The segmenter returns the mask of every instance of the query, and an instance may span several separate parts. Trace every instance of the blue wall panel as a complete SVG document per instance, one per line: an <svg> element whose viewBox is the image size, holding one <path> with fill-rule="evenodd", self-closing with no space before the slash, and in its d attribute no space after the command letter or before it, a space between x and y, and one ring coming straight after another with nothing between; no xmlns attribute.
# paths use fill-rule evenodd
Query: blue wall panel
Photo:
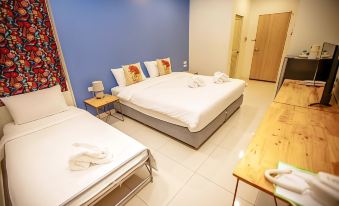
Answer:
<svg viewBox="0 0 339 206"><path fill-rule="evenodd" d="M189 30L189 0L72 0L50 0L52 10L60 41L77 103L78 106L83 108L83 100L91 96L87 89L93 80L101 80L104 82L106 93L110 93L110 88L117 85L113 76L110 70L112 68L118 68L125 64L140 62L165 57L171 57L173 71L183 71L182 62L188 60ZM144 73L148 76L147 71L142 63Z"/></svg>

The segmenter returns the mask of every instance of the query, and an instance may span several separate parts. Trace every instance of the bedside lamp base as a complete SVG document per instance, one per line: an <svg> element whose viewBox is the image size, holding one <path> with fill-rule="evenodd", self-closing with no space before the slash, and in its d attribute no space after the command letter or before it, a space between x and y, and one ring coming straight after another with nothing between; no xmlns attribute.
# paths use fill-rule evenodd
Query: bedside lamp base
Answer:
<svg viewBox="0 0 339 206"><path fill-rule="evenodd" d="M104 92L102 91L98 92L95 92L95 96L97 99L101 99L104 98Z"/></svg>

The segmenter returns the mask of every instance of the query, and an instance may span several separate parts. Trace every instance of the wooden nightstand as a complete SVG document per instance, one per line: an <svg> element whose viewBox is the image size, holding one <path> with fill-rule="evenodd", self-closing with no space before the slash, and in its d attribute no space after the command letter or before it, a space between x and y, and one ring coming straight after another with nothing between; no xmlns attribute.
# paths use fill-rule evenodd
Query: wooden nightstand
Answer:
<svg viewBox="0 0 339 206"><path fill-rule="evenodd" d="M90 106L93 107L96 111L98 118L101 119L100 116L100 114L105 113L107 114L106 119L106 123L107 121L109 116L115 117L116 118L122 121L124 121L123 111L118 97L106 94L105 94L104 98L100 99L95 98L95 97L88 99L84 100L84 102L86 110L89 109L86 107ZM114 103L117 102L120 108L119 108L121 113L119 114L122 116L118 117L112 114L111 110L107 111L110 106L114 108Z"/></svg>

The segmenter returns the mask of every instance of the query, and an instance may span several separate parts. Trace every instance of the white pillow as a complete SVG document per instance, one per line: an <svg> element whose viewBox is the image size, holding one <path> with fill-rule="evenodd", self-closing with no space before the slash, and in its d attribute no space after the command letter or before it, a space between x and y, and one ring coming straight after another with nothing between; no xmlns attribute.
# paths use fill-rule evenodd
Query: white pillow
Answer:
<svg viewBox="0 0 339 206"><path fill-rule="evenodd" d="M126 86L126 80L123 68L119 68L115 69L111 69L111 71L117 82L119 86ZM144 81L146 78L144 73L142 69L141 68L142 72L142 77Z"/></svg>
<svg viewBox="0 0 339 206"><path fill-rule="evenodd" d="M124 70L122 68L119 68L115 69L111 69L111 71L117 82L119 86L126 86L126 81L124 73Z"/></svg>
<svg viewBox="0 0 339 206"><path fill-rule="evenodd" d="M144 63L151 78L152 77L158 77L159 75L159 71L157 66L157 62L155 61L148 61L144 62Z"/></svg>
<svg viewBox="0 0 339 206"><path fill-rule="evenodd" d="M33 92L17 95L9 97L1 98L1 100L7 107L10 113L14 120L15 124L23 124L29 122L49 116L58 113L62 112L68 109L68 107L61 91L61 87L57 84L56 86L49 88Z"/></svg>

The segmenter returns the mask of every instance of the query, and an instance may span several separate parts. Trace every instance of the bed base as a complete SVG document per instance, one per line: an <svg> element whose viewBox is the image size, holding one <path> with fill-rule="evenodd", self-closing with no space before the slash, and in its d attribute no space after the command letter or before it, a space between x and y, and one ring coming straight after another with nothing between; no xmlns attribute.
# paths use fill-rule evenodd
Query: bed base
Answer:
<svg viewBox="0 0 339 206"><path fill-rule="evenodd" d="M148 151L149 155L147 161L128 170L123 176L122 174L121 180L117 181L113 183L107 187L97 195L88 201L85 205L93 206L110 193L115 189L120 186L129 178L133 175L135 173L130 171L135 171L145 166L146 167L149 174L149 175L134 188L124 197L117 203L116 202L115 206L122 206L124 205L131 199L141 190L149 183L153 183L153 174L151 162L151 156L150 151Z"/></svg>
<svg viewBox="0 0 339 206"><path fill-rule="evenodd" d="M199 149L202 144L222 125L224 124L241 105L243 101L243 95L242 95L230 105L222 112L211 122L207 126L201 130L197 132L190 132L188 128L177 125L164 121L158 119L145 114L123 104L122 103L122 108L123 114L127 116L140 122L141 123L153 128L174 138L194 148L195 149ZM121 108L116 106L117 112L121 112Z"/></svg>
<svg viewBox="0 0 339 206"><path fill-rule="evenodd" d="M145 166L147 169L148 173L149 173L147 177L134 188L123 198L114 206L122 206L124 205L131 199L142 189L149 183L153 183L153 176L152 163L151 158L153 158L151 154L150 150L147 150L148 155L146 159L146 161L143 161L131 168L127 171L117 180L113 182L105 188L102 190L95 196L90 199L86 202L81 205L87 205L91 206L94 205L110 193L115 189L120 186L129 178L136 173L135 172L135 171ZM9 206L12 205L12 204L9 197L7 179L7 175L5 167L5 160L1 161L1 162L3 177L5 181L4 182L3 188L5 189L5 204ZM62 205L74 205L71 201L64 204Z"/></svg>

